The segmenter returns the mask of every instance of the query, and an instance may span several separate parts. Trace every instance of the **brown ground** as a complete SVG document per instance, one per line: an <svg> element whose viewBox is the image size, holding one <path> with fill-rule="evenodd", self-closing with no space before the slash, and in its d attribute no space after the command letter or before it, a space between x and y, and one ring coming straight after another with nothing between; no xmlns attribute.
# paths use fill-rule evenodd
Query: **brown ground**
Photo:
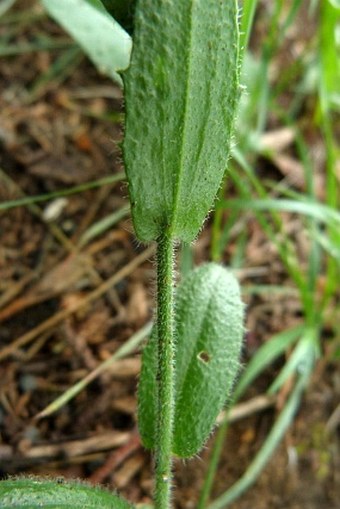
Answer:
<svg viewBox="0 0 340 509"><path fill-rule="evenodd" d="M48 216L50 209L45 203L8 210L0 214L0 463L1 475L27 473L83 478L115 487L134 502L149 502L152 487L149 455L141 449L136 431L135 390L141 360L138 353L116 362L113 368L103 374L54 415L37 421L34 417L60 394L95 368L147 322L152 317L154 280L152 250L135 242L129 217L125 216L109 230L85 243L82 237L92 224L127 204L125 183L120 182L67 197L52 220ZM62 53L60 49L1 58L0 67L0 201L46 193L83 183L122 171L118 143L121 139L121 92L109 81L98 75L89 62L76 52L69 56L69 63L51 79L47 75ZM325 331L323 353L295 421L277 452L254 487L230 507L234 509L336 509L339 498L339 421L334 413L339 404L340 379L334 358L335 341L328 341L329 331ZM273 299L272 294L248 297L247 340L244 352L244 362L274 333L301 322L301 306L275 251L254 221L249 221L245 268L239 273L243 284L276 284L285 289ZM267 410L252 414L231 425L214 489L215 496L238 479L265 438L277 412L278 403ZM177 506L190 509L195 506L210 450L208 446L200 458L176 465ZM65 36L51 21L44 18L0 25L0 37L8 43L26 43L43 34L65 40ZM196 263L209 259L210 231L208 225L193 249ZM245 400L263 394L282 362L267 371L246 395ZM307 248L295 217L286 225L299 244L302 255L308 256ZM27 13L40 15L36 2L18 1L17 10L34 5ZM232 242L224 254L224 262L228 264L234 248ZM286 167L279 162L275 170L279 175ZM105 284L116 273L116 280Z"/></svg>

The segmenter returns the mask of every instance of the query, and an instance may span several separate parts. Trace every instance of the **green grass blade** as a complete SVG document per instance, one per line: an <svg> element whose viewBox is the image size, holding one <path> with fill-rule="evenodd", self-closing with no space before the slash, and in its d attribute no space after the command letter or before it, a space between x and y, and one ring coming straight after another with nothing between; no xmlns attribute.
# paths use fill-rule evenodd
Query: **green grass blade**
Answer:
<svg viewBox="0 0 340 509"><path fill-rule="evenodd" d="M84 57L83 53L77 44L65 51L49 66L47 70L40 75L32 85L30 92L31 100L35 99L40 92L45 89L48 84L53 83L54 88L55 87L65 81L66 78L71 75Z"/></svg>
<svg viewBox="0 0 340 509"><path fill-rule="evenodd" d="M217 430L208 466L204 479L197 506L197 509L205 509L210 498L212 488L214 483L215 477L217 475L218 471L219 462L222 454L226 436L229 425L228 421L225 419L221 424Z"/></svg>
<svg viewBox="0 0 340 509"><path fill-rule="evenodd" d="M289 329L275 335L260 347L247 366L236 387L234 394L234 401L240 398L245 391L258 375L262 373L270 364L287 350L304 332L304 325L300 325L290 329Z"/></svg>
<svg viewBox="0 0 340 509"><path fill-rule="evenodd" d="M208 505L207 509L222 509L226 507L240 496L255 483L264 468L282 439L285 433L291 424L301 401L302 394L305 388L309 374L309 372L300 376L284 408L279 415L267 438L259 451L241 478L229 489L214 501Z"/></svg>
<svg viewBox="0 0 340 509"><path fill-rule="evenodd" d="M301 214L315 219L329 225L333 226L336 224L339 228L340 224L340 214L338 211L331 207L307 198L303 198L299 201L284 199L253 199L250 201L242 199L234 199L225 201L217 206L227 207L234 209L252 211L280 211Z"/></svg>
<svg viewBox="0 0 340 509"><path fill-rule="evenodd" d="M340 13L339 2L325 0L320 6L321 21L319 25L319 87L320 115L319 122L324 137L326 153L326 200L329 206L339 209L339 190L337 172L337 167L339 156L339 144L336 135L336 119L332 116L333 110L339 110L339 101L340 59L338 37L340 18ZM326 284L324 292L324 303L327 303L337 291L339 278L339 261L330 258L327 260L326 279ZM340 246L340 229L337 227L330 227L327 232L328 237L333 245Z"/></svg>
<svg viewBox="0 0 340 509"><path fill-rule="evenodd" d="M75 384L67 390L59 397L50 404L35 417L37 418L41 418L49 416L60 409L90 384L94 380L103 373L118 360L124 358L139 346L142 341L150 334L152 326L152 322L148 322L143 328L138 331L127 341L111 356L92 371L84 378Z"/></svg>
<svg viewBox="0 0 340 509"><path fill-rule="evenodd" d="M30 43L8 44L0 46L0 57L6 57L24 54L34 52L40 51L57 50L62 50L71 49L77 46L70 40L60 39L40 38Z"/></svg>
<svg viewBox="0 0 340 509"><path fill-rule="evenodd" d="M94 238L102 234L120 221L129 214L130 210L130 205L125 205L116 211L100 220L92 224L81 237L78 245L82 247Z"/></svg>
<svg viewBox="0 0 340 509"><path fill-rule="evenodd" d="M317 341L318 331L315 329L306 329L306 330L296 346L289 359L285 364L281 371L269 388L267 393L272 394L277 392L287 380L291 376L296 372L300 372L301 373L308 369L310 365L314 364L315 360L318 355L317 346Z"/></svg>
<svg viewBox="0 0 340 509"><path fill-rule="evenodd" d="M40 195L25 197L19 199L7 201L0 203L0 211L18 207L22 206L26 206L41 202L46 201L65 196L76 194L117 182L123 180L125 176L124 172L121 172L114 175L107 176L97 180L89 182L73 187L64 189L57 191Z"/></svg>
<svg viewBox="0 0 340 509"><path fill-rule="evenodd" d="M321 12L321 21L319 27L320 49L320 91L321 107L324 114L337 105L339 110L340 98L340 57L339 44L337 39L337 35L340 19L340 7L329 0L324 0L320 6Z"/></svg>
<svg viewBox="0 0 340 509"><path fill-rule="evenodd" d="M306 287L304 274L300 271L300 264L297 258L295 246L286 236L283 240L279 240L278 232L281 232L283 227L281 218L276 210L270 211L270 220L260 211L255 211L256 218L266 234L276 247L287 270L292 279L300 291L303 302L309 301L311 297L309 291ZM235 169L231 165L230 177L235 185L236 189L244 204L244 209L249 208L254 199L253 192L260 196L265 201L267 193L260 180L256 176L250 164L246 161L244 157L238 150L234 150L233 154L240 166ZM219 203L218 206L223 206ZM245 206L247 202L248 207Z"/></svg>
<svg viewBox="0 0 340 509"><path fill-rule="evenodd" d="M296 18L297 13L302 3L302 0L294 0L291 4L290 8L283 23L282 22L281 33L282 35L285 34L286 30L290 27Z"/></svg>
<svg viewBox="0 0 340 509"><path fill-rule="evenodd" d="M314 238L326 252L333 258L336 263L340 266L340 242L330 237L327 232L324 232L318 231L314 233Z"/></svg>
<svg viewBox="0 0 340 509"><path fill-rule="evenodd" d="M258 2L258 0L244 0L242 7L242 13L240 29L240 47L243 52L247 49L250 35L253 24L254 17Z"/></svg>
<svg viewBox="0 0 340 509"><path fill-rule="evenodd" d="M305 328L303 324L292 329L284 331L274 336L263 345L260 348L253 357L242 375L236 387L233 397L233 405L243 395L246 390L257 377L292 345L304 334ZM204 509L208 500L218 468L218 464L222 453L226 435L229 426L228 415L218 429L211 456L206 476L201 493L198 505L198 509Z"/></svg>

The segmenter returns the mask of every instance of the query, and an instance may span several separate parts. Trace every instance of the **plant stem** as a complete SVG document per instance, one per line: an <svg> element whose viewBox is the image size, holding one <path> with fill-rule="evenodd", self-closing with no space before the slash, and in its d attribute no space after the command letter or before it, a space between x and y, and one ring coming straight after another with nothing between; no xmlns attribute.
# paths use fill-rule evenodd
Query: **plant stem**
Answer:
<svg viewBox="0 0 340 509"><path fill-rule="evenodd" d="M173 265L174 255L174 242L166 230L158 240L157 255L157 330L158 334L157 361L157 370L158 398L155 452L155 509L168 509L170 505L172 470L171 472L172 462L173 419L174 407L174 367L173 363L174 351L173 336L174 308L174 269Z"/></svg>

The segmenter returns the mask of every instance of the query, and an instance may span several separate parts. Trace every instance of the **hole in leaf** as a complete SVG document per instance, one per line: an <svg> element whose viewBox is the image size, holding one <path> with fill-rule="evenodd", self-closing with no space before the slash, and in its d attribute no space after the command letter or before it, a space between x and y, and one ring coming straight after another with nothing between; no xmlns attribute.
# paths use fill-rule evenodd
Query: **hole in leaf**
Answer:
<svg viewBox="0 0 340 509"><path fill-rule="evenodd" d="M206 363L210 362L211 358L208 352L204 351L201 351L197 356L200 361L206 364Z"/></svg>

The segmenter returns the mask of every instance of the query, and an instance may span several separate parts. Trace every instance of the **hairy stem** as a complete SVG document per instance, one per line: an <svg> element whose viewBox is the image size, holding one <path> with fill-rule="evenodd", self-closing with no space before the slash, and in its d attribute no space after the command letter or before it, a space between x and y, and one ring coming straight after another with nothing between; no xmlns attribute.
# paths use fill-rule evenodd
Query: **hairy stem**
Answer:
<svg viewBox="0 0 340 509"><path fill-rule="evenodd" d="M155 509L168 509L170 505L172 470L172 461L173 419L174 407L174 367L173 363L174 351L173 331L174 313L174 268L173 264L174 254L174 243L168 232L164 232L158 240L157 257L157 331L158 340L157 355L158 365L157 369L158 399L155 456Z"/></svg>

